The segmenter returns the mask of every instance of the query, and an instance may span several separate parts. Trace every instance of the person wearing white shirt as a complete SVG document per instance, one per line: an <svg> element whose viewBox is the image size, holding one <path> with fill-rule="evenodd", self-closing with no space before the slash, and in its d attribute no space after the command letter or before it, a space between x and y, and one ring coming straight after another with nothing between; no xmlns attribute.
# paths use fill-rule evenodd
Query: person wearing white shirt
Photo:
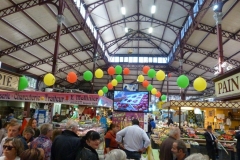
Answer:
<svg viewBox="0 0 240 160"><path fill-rule="evenodd" d="M133 119L132 122L132 126L129 126L123 129L116 134L116 140L122 148L123 148L127 155L127 158L130 159L140 160L141 156L142 153L146 150L150 143L150 139L148 137L146 133L143 129L139 127L139 122L137 119ZM122 141L123 139L123 143Z"/></svg>

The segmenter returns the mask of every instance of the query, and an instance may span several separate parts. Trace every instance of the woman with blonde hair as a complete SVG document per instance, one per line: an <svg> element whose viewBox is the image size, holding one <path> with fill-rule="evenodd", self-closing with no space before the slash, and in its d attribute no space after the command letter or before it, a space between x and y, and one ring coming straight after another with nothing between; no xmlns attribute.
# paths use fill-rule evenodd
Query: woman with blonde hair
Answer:
<svg viewBox="0 0 240 160"><path fill-rule="evenodd" d="M126 160L127 157L125 152L123 150L119 149L114 149L107 153L106 156L105 160Z"/></svg>
<svg viewBox="0 0 240 160"><path fill-rule="evenodd" d="M22 152L23 152L24 148L22 141L18 138L7 138L5 141L5 142L3 146L3 155L5 156L1 156L0 159L1 160L20 160L20 157L19 157Z"/></svg>

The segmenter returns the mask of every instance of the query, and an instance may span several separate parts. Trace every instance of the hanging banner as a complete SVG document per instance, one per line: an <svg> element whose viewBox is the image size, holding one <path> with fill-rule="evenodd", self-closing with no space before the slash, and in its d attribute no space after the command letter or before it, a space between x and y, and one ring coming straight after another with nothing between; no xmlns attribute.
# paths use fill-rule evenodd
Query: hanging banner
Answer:
<svg viewBox="0 0 240 160"><path fill-rule="evenodd" d="M101 97L100 97L98 102L98 106L107 107L109 108L113 106L113 100L107 98L103 96Z"/></svg>
<svg viewBox="0 0 240 160"><path fill-rule="evenodd" d="M0 88L2 89L11 90L15 90L17 91L18 89L19 77L15 75L13 75L0 71Z"/></svg>
<svg viewBox="0 0 240 160"><path fill-rule="evenodd" d="M96 106L98 105L99 97L97 94L85 94L71 93L67 93L47 92L30 92L24 91L22 92L0 92L0 100L11 101L19 101L45 103L56 103L69 104L88 105L92 105Z"/></svg>

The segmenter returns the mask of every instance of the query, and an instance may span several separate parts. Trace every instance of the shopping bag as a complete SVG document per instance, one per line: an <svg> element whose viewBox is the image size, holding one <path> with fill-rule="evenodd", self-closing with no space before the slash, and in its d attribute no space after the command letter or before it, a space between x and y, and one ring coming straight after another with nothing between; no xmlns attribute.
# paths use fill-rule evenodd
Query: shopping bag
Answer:
<svg viewBox="0 0 240 160"><path fill-rule="evenodd" d="M146 155L141 155L141 159L139 160L148 160L148 156Z"/></svg>

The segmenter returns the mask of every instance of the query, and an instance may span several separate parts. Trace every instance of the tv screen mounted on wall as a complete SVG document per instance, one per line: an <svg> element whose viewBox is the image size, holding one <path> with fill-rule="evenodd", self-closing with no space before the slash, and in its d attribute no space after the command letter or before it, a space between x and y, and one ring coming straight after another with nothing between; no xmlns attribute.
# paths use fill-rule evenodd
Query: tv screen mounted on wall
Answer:
<svg viewBox="0 0 240 160"><path fill-rule="evenodd" d="M117 111L123 111L140 112L148 112L149 106L149 93L147 92L143 92L137 91L139 92L127 91L114 91L114 98L113 102L114 110Z"/></svg>

